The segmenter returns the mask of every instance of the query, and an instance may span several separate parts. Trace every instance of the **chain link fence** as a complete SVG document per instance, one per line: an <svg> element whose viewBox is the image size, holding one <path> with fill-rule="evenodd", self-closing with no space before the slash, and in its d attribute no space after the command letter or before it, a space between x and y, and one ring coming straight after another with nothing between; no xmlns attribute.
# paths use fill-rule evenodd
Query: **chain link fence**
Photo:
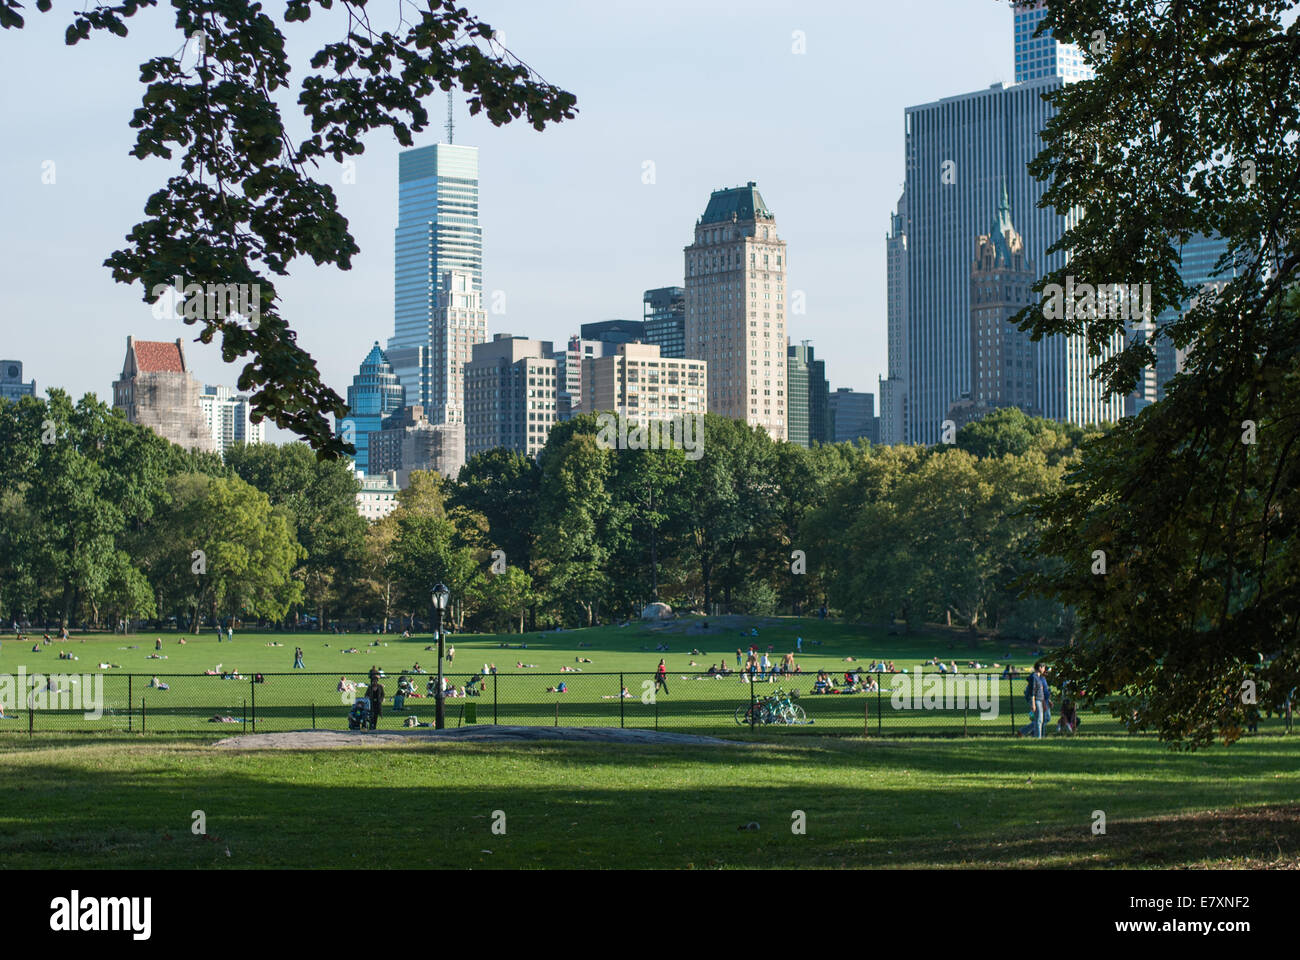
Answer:
<svg viewBox="0 0 1300 960"><path fill-rule="evenodd" d="M1029 706L1023 695L1027 677L983 673L947 675L863 674L857 682L805 673L762 678L734 672L722 675L672 673L659 680L654 673L573 671L446 675L445 725L465 724L611 726L718 735L754 730L878 736L1014 736L1029 725ZM344 684L337 674L296 672L252 675L130 674L71 675L42 675L43 689L29 686L17 710L7 707L0 731L204 734L233 729L252 732L347 729L349 712L367 683ZM386 674L379 729L434 724L436 679L427 673ZM1079 712L1075 733L1124 734L1126 725L1104 703ZM1291 732L1292 717L1260 713L1257 732ZM1067 732L1058 725L1064 698L1055 690L1044 733L1051 737ZM414 692L397 698L402 677Z"/></svg>

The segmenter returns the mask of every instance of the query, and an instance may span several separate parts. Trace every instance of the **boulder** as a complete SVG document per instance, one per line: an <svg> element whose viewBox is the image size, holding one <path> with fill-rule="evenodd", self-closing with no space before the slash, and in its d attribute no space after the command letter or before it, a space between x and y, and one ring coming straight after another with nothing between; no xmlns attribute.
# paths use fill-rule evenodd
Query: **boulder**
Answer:
<svg viewBox="0 0 1300 960"><path fill-rule="evenodd" d="M654 602L645 606L641 614L641 618L648 621L670 619L674 616L673 612L670 606L661 602Z"/></svg>

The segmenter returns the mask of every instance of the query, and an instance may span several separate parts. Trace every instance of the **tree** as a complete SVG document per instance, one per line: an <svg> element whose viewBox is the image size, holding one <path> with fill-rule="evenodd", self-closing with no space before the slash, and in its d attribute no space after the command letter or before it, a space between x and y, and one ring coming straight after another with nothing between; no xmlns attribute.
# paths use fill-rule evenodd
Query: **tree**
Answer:
<svg viewBox="0 0 1300 960"><path fill-rule="evenodd" d="M304 443L280 445L266 444L237 445L226 452L229 470L267 495L272 505L285 509L295 537L305 550L297 575L304 585L303 599L315 612L323 630L328 607L341 601L351 585L352 572L360 567L367 521L357 513L356 494L360 486L344 461L318 461Z"/></svg>
<svg viewBox="0 0 1300 960"><path fill-rule="evenodd" d="M325 456L355 452L333 434L326 415L345 416L343 399L322 383L314 360L295 343L295 333L281 316L273 277L286 275L293 260L302 256L346 270L358 249L331 187L310 174L326 158L339 162L362 154L364 134L385 126L407 148L430 121L423 101L439 89L450 92L459 83L473 115L482 111L495 126L523 117L536 129L574 117L575 96L547 83L499 43L499 33L453 0L431 0L408 21L403 7L392 29L373 29L366 0L340 0L347 17L342 38L313 53L296 97L312 133L294 144L276 102L290 82L289 44L281 27L256 0L172 0L182 52L150 58L139 70L146 89L130 126L138 131L133 156L179 161L180 171L146 201L146 218L127 235L128 244L104 261L118 282L143 284L145 301L155 302L177 276L202 286L238 284L250 292L250 316L189 309L184 322L201 324L199 339L207 344L220 332L225 362L252 355L238 378L239 390L252 392L254 413L298 434ZM155 0L127 0L78 12L65 32L71 46L100 30L126 37L128 19L157 4ZM282 24L309 20L315 8L332 10L333 0L287 0ZM0 0L0 28L24 27L21 0ZM48 13L51 0L37 0L36 9Z"/></svg>
<svg viewBox="0 0 1300 960"><path fill-rule="evenodd" d="M1130 723L1186 747L1240 736L1251 690L1261 705L1276 707L1300 679L1300 354L1300 302L1296 295L1300 209L1294 197L1300 178L1300 23L1280 21L1294 3L1241 0L1151 2L1075 0L1051 4L1042 28L1063 42L1080 42L1097 68L1096 81L1064 85L1031 172L1049 182L1044 201L1062 213L1078 208L1083 214L1057 245L1070 253L1069 264L1038 286L1050 308L1049 282L1064 285L1067 270L1077 284L1151 283L1154 315L1167 306L1180 310L1175 320L1136 338L1128 336L1127 321L1084 308L1059 318L1053 309L1027 308L1017 319L1035 335L1084 334L1093 356L1118 337L1127 343L1100 366L1105 388L1127 393L1162 341L1188 351L1184 371L1170 382L1166 397L1089 446L1062 492L1043 505L1040 549L1052 562L1034 585L1078 611L1078 638L1057 660L1061 677L1091 696L1114 694ZM1227 243L1218 290L1192 291L1177 278L1181 246L1193 237L1217 235Z"/></svg>
<svg viewBox="0 0 1300 960"><path fill-rule="evenodd" d="M164 598L164 607L188 612L191 630L197 632L203 615L217 618L243 616L282 620L291 606L301 600L302 584L292 576L304 551L294 538L289 519L283 510L273 508L267 495L238 478L214 478L201 474L179 474L168 482L168 507L161 514L154 540L156 552L150 565L155 584Z"/></svg>

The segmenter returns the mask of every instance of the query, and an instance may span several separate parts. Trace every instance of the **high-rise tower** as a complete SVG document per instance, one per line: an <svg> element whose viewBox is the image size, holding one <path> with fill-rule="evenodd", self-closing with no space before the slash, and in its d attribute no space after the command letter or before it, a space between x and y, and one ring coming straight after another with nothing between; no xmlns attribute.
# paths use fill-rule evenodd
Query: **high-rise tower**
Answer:
<svg viewBox="0 0 1300 960"><path fill-rule="evenodd" d="M464 331L449 323L448 304L469 294L481 300L466 310L481 311L482 277L482 235L478 217L478 152L476 147L441 143L402 152L399 156L399 214L395 237L395 333L388 343L388 354L406 392L405 403L426 405L437 418L443 409L460 406L461 398L449 399L441 378L455 364L469 361L469 344L486 340L486 323L476 339L466 346L460 361L452 359ZM453 277L466 278L455 291L447 288Z"/></svg>
<svg viewBox="0 0 1300 960"><path fill-rule="evenodd" d="M753 180L745 186L714 191L695 229L694 243L685 248L686 301L685 356L708 362L708 411L763 427L775 439L787 438L786 328L785 319L786 246Z"/></svg>

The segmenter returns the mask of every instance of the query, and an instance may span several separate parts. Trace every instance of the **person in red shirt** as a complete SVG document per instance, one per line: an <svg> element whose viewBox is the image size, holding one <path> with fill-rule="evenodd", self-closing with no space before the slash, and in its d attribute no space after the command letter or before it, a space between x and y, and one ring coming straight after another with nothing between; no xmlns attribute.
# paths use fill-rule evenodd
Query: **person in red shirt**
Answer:
<svg viewBox="0 0 1300 960"><path fill-rule="evenodd" d="M659 687L662 687L665 693L670 693L666 683L666 679L667 667L663 658L659 662L655 679L655 685L654 689L657 691Z"/></svg>

